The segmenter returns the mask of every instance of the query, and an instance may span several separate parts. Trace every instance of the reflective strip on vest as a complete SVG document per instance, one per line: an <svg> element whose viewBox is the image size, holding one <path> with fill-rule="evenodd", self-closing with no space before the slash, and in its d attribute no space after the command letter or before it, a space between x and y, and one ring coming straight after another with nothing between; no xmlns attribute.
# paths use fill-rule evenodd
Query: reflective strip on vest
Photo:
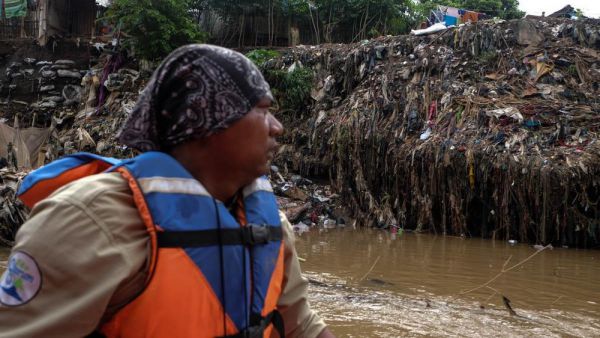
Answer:
<svg viewBox="0 0 600 338"><path fill-rule="evenodd" d="M200 195L210 197L210 195L206 189L195 179L183 178L150 177L148 178L144 178L138 179L139 185L144 194L157 193L185 194L194 195Z"/></svg>
<svg viewBox="0 0 600 338"><path fill-rule="evenodd" d="M267 179L261 177L254 181L254 182L243 189L243 197L246 198L250 195L256 192L260 191L264 191L268 192L273 193L273 189L270 183Z"/></svg>

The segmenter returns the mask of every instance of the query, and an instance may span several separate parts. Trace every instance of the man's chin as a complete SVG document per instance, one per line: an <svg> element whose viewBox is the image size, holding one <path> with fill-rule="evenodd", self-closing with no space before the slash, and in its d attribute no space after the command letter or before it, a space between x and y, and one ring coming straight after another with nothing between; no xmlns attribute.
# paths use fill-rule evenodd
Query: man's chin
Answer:
<svg viewBox="0 0 600 338"><path fill-rule="evenodd" d="M261 168L259 177L262 176L268 175L270 172L270 165L271 161L269 161Z"/></svg>
<svg viewBox="0 0 600 338"><path fill-rule="evenodd" d="M258 178L264 176L268 175L270 172L270 161L267 162L267 163L259 167L252 173L251 178L249 184L251 183Z"/></svg>

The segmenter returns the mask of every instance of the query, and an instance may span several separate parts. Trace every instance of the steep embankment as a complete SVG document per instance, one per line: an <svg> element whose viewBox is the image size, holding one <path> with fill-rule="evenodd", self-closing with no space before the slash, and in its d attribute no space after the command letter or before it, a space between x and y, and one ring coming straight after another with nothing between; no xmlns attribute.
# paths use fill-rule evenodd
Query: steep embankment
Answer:
<svg viewBox="0 0 600 338"><path fill-rule="evenodd" d="M422 37L412 36L384 37L351 45L300 46L286 51L284 56L267 64L267 69L285 69L294 63L314 70L315 80L311 106L304 111L284 116L288 129L285 148L278 160L304 174L328 175L356 217L366 225L384 226L397 224L406 228L441 233L589 247L598 245L600 238L600 207L597 203L600 196L600 145L597 140L600 123L599 85L600 73L600 27L598 19L580 21L545 19L496 23L484 22Z"/></svg>

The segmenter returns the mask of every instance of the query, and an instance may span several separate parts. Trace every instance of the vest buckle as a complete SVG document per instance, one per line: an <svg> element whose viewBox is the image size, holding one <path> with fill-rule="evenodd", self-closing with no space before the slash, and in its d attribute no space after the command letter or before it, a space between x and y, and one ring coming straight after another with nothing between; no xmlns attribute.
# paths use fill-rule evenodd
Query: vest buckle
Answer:
<svg viewBox="0 0 600 338"><path fill-rule="evenodd" d="M255 245L266 244L269 242L270 234L269 228L265 226L261 226L256 224L249 224L246 226L241 228L242 238L244 243L248 245Z"/></svg>
<svg viewBox="0 0 600 338"><path fill-rule="evenodd" d="M264 336L264 332L269 325L273 324L273 328L278 332L280 338L285 338L285 331L283 318L278 310L274 310L268 314L264 317L256 313L251 315L250 322L251 325L245 329L234 335L228 335L219 338L261 338Z"/></svg>

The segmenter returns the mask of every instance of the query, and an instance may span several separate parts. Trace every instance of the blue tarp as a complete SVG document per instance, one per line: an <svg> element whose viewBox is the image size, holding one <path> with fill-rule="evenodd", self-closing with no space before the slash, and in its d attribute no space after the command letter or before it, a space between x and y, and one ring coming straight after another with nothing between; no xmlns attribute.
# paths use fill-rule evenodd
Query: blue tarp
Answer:
<svg viewBox="0 0 600 338"><path fill-rule="evenodd" d="M458 18L452 16L446 15L444 17L444 21L447 27L448 26L456 26L458 22Z"/></svg>

